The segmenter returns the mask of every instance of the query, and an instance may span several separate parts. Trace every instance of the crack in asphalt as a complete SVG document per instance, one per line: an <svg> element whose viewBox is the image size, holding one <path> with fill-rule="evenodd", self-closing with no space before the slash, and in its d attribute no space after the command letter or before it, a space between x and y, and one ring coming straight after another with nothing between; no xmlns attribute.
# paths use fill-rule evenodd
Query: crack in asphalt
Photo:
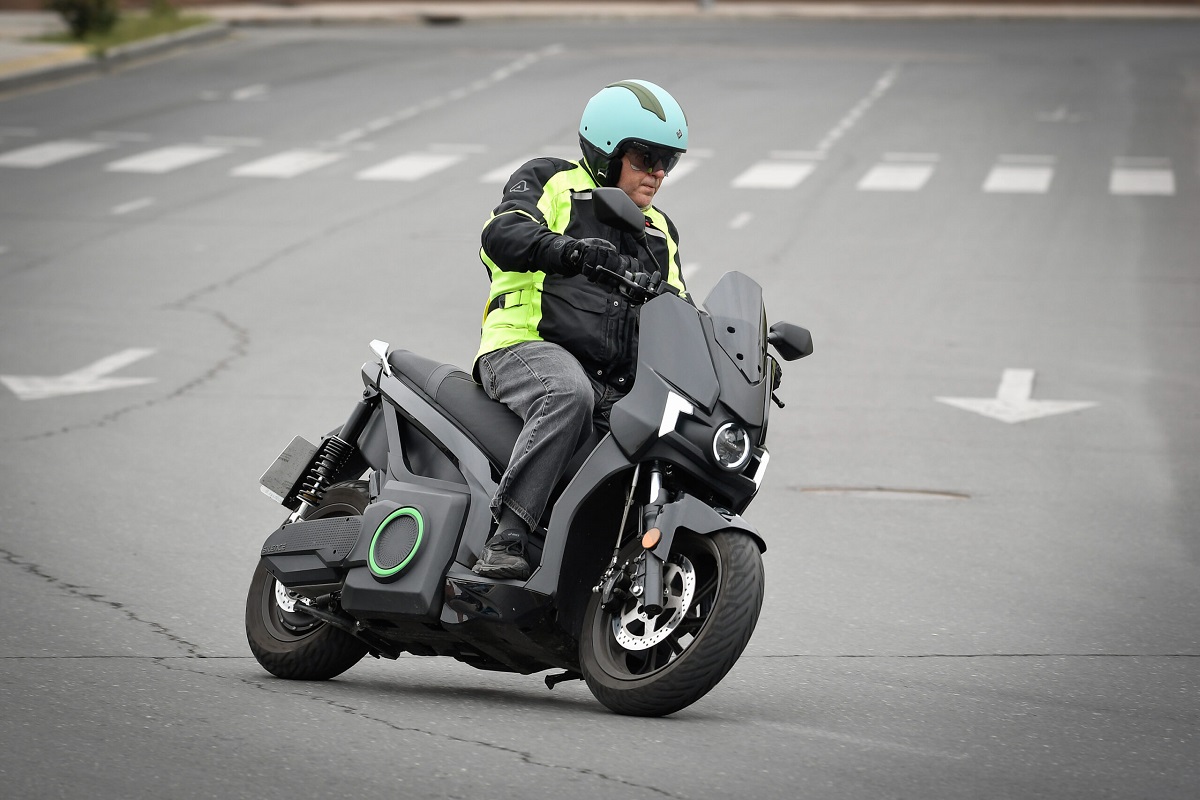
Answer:
<svg viewBox="0 0 1200 800"><path fill-rule="evenodd" d="M59 589L66 591L72 595L95 603L117 611L127 619L149 628L185 650L190 657L203 658L199 646L179 636L158 622L141 618L122 603L105 598L102 594L88 591L88 587L69 583L48 573L40 565L25 560L5 548L0 548L0 558L9 563Z"/></svg>
<svg viewBox="0 0 1200 800"><path fill-rule="evenodd" d="M244 280L266 270L316 242L323 240L372 218L394 213L395 209L415 201L405 197L322 228L273 252L242 270L210 284L197 288L180 298L162 307L169 310L207 314L233 335L233 342L227 353L201 374L165 395L125 406L96 419L22 437L9 441L27 442L36 441L71 433L78 430L103 427L132 412L151 408L176 399L213 380L233 364L248 354L251 332L220 311L197 305L200 300L221 290L229 289Z"/></svg>
<svg viewBox="0 0 1200 800"><path fill-rule="evenodd" d="M176 399L213 380L233 363L247 355L250 338L249 331L236 323L220 311L200 308L190 309L185 307L183 300L167 307L179 310L192 311L210 316L232 333L234 341L228 353L201 374L164 395L122 407L96 419L22 437L15 441L30 442L71 433L77 430L103 427L132 412L151 408Z"/></svg>
<svg viewBox="0 0 1200 800"><path fill-rule="evenodd" d="M246 356L250 337L247 329L235 323L220 311L192 306L202 297L233 286L248 277L263 271L315 242L323 240L364 221L393 212L397 208L415 202L410 198L403 198L324 227L275 251L243 270L211 284L197 288L180 299L165 306L169 310L190 311L210 315L233 334L235 340L228 353L202 374L165 395L119 408L97 419L25 436L14 440L21 442L36 441L71 433L77 430L103 427L132 412L153 407L175 399L212 380L236 361ZM362 129L348 132L340 137L343 145L406 121L424 111L454 101L461 100L493 83L501 81L541 60L562 53L562 45L552 45L541 50L528 53L485 78L427 101L419 106L398 112L394 117L377 120Z"/></svg>
<svg viewBox="0 0 1200 800"><path fill-rule="evenodd" d="M235 676L226 676L175 665L169 662L176 659L165 659L154 657L154 661L169 671L181 671L221 680L233 680L256 689L272 694L280 694L314 701L333 709L370 722L382 725L396 732L418 734L445 741L482 747L514 756L527 765L570 772L578 775L592 777L631 788L653 792L664 797L684 800L681 796L670 793L657 787L636 783L595 770L579 767L567 766L539 761L532 752L515 749L491 742L408 726L399 725L388 720L370 715L355 707L320 695L293 691L281 691L261 681Z"/></svg>

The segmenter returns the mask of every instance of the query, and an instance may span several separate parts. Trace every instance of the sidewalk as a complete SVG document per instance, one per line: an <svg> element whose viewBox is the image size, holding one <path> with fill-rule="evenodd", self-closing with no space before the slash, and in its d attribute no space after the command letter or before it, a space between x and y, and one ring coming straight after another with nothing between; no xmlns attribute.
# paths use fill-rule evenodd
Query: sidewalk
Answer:
<svg viewBox="0 0 1200 800"><path fill-rule="evenodd" d="M445 24L461 22L555 18L586 19L590 18L761 19L822 19L845 18L874 19L1026 18L1131 19L1200 19L1200 6L1129 2L1125 5L1101 4L974 3L766 2L653 3L624 1L606 2L467 2L355 2L291 5L261 3L189 6L185 10L211 17L215 23L109 51L102 61L89 56L82 46L39 43L32 38L65 29L57 13L30 11L0 11L0 95L102 71L119 64L159 56L176 49L193 46L228 36L233 26L391 23L396 24Z"/></svg>

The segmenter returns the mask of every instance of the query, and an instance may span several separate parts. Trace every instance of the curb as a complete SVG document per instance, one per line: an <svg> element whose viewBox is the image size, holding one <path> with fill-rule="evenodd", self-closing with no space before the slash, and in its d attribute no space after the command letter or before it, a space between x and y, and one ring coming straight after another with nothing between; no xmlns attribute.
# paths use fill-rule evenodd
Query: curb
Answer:
<svg viewBox="0 0 1200 800"><path fill-rule="evenodd" d="M101 73L157 57L180 49L223 39L231 34L232 26L223 20L190 28L177 32L114 48L97 55L83 55L63 62L12 74L0 76L0 95L46 84L55 83Z"/></svg>
<svg viewBox="0 0 1200 800"><path fill-rule="evenodd" d="M205 7L208 14L237 27L288 27L378 24L410 24L443 25L540 20L662 19L718 22L732 20L885 20L1068 19L1098 21L1160 20L1199 20L1200 6L1150 2L1128 2L1123 4L1057 3L1045 6L1034 2L986 2L961 4L950 2L873 2L860 0L844 2L759 2L717 3L704 8L695 3L654 4L627 0L570 3L529 0L522 2L482 2L443 0L439 2L367 1L335 4L250 2L236 5L213 5Z"/></svg>

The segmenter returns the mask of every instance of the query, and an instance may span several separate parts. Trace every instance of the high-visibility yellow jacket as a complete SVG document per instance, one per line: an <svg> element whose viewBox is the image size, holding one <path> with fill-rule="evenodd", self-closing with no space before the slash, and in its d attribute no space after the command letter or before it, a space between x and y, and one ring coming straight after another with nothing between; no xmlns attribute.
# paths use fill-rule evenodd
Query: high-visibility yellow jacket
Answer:
<svg viewBox="0 0 1200 800"><path fill-rule="evenodd" d="M502 199L483 228L480 256L490 275L491 286L482 324L480 349L475 357L522 342L542 340L557 343L577 357L588 372L613 388L628 390L632 384L636 362L638 308L617 292L578 275L569 277L556 273L560 250L551 248L560 236L607 239L623 254L638 258L643 271L652 272L658 267L666 280L686 297L678 252L678 233L672 222L653 206L645 210L647 241L654 257L631 236L598 222L591 207L591 192L598 185L582 163L553 158L539 158L524 164L507 182Z"/></svg>

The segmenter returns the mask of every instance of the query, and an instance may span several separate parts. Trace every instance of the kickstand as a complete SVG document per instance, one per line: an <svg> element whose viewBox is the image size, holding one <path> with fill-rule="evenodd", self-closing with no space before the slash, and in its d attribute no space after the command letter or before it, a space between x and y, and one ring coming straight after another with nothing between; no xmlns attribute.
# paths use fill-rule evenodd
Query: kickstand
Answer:
<svg viewBox="0 0 1200 800"><path fill-rule="evenodd" d="M559 683L571 680L583 680L583 676L579 673L571 671L567 671L556 675L549 675L545 677L545 681L547 688L551 690Z"/></svg>

